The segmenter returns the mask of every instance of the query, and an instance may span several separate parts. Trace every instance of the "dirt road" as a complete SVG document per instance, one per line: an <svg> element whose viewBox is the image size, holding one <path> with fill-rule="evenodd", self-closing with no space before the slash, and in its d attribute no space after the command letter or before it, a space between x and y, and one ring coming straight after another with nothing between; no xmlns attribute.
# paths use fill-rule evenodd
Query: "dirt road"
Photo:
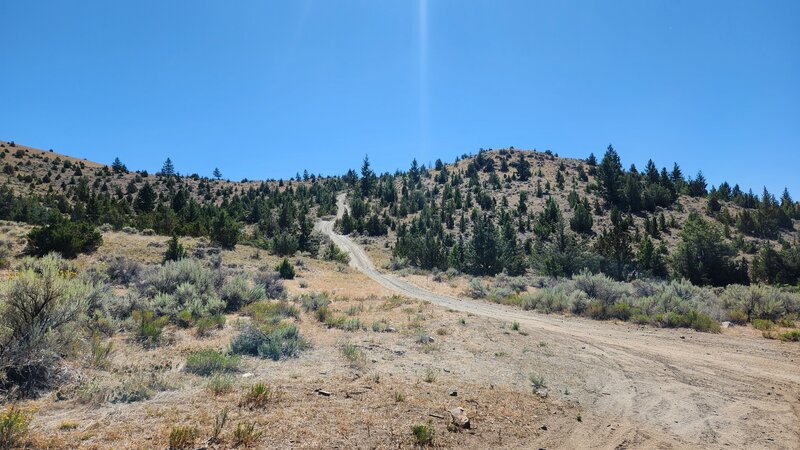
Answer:
<svg viewBox="0 0 800 450"><path fill-rule="evenodd" d="M579 318L532 313L496 304L441 295L422 289L396 276L378 271L360 246L348 237L333 232L333 221L320 221L317 227L352 257L349 264L389 290L447 308L493 319L519 322L534 334L546 339L553 356L547 360L547 378L579 380L584 388L566 395L555 393L578 403L594 418L586 427L556 443L561 447L647 448L800 448L800 345L767 340L762 338L700 333L689 330L670 330L594 321ZM346 207L342 194L338 199L340 215Z"/></svg>

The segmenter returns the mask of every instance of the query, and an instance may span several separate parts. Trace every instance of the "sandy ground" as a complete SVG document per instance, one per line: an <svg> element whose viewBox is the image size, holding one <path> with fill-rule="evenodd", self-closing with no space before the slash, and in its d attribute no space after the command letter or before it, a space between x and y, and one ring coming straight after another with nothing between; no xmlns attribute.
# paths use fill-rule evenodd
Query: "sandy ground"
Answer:
<svg viewBox="0 0 800 450"><path fill-rule="evenodd" d="M351 256L351 265L388 290L456 311L519 324L530 336L547 342L548 354L537 356L545 376L571 388L569 397L601 420L575 430L558 443L559 447L723 448L800 448L800 349L797 345L738 335L698 333L690 330L671 330L592 321L580 318L542 315L493 304L433 293L392 275L379 272L361 248L348 237L335 234L332 221L319 223L319 229L327 234ZM340 212L344 207L344 196L339 196Z"/></svg>

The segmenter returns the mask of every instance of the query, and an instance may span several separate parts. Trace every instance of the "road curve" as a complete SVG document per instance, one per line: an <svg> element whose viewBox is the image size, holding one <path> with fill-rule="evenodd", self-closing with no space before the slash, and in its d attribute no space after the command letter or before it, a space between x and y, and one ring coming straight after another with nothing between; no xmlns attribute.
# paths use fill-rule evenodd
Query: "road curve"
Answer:
<svg viewBox="0 0 800 450"><path fill-rule="evenodd" d="M348 237L335 233L332 220L318 222L316 227L350 256L350 265L380 285L399 294L454 310L498 320L519 322L534 334L547 339L549 349L558 356L547 360L552 377L579 378L585 389L570 396L599 419L564 438L560 445L571 447L580 442L594 442L598 448L775 448L800 449L800 345L748 337L637 327L556 315L544 315L491 303L442 295L425 290L394 275L379 271L361 247ZM344 193L337 198L338 216L346 209Z"/></svg>

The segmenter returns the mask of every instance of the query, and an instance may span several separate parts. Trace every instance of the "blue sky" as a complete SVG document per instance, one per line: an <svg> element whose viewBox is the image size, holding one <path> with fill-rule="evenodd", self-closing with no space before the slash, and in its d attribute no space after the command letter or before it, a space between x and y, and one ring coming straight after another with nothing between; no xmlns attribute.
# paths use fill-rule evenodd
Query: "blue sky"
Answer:
<svg viewBox="0 0 800 450"><path fill-rule="evenodd" d="M550 149L565 156L584 157L613 143L626 164L641 166L651 156L660 167L678 161L689 175L702 168L710 182L733 181L759 192L764 184L778 195L785 185L800 198L800 1L511 1L486 0L236 1L4 1L0 5L3 29L0 41L0 138L108 163L117 155L131 168L156 170L169 155L180 172L210 174L216 165L230 179L288 177L299 171L336 174L358 167L365 153L378 171L406 168L413 157L424 163L486 148L508 147Z"/></svg>

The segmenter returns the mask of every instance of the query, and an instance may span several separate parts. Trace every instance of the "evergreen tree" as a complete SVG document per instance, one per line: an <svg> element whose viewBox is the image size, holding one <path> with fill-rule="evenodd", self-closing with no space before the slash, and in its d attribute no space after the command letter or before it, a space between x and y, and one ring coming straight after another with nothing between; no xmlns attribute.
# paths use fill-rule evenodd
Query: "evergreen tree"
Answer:
<svg viewBox="0 0 800 450"><path fill-rule="evenodd" d="M580 202L576 203L574 216L570 220L570 228L577 233L588 234L592 232L593 222L593 218L591 213L585 204Z"/></svg>
<svg viewBox="0 0 800 450"><path fill-rule="evenodd" d="M164 176L169 178L175 175L175 169L173 164L170 158L168 157L164 163L161 170L161 174Z"/></svg>
<svg viewBox="0 0 800 450"><path fill-rule="evenodd" d="M517 160L514 164L514 166L517 171L516 176L519 181L525 181L529 180L532 174L531 171L531 165L525 157L524 153L520 152Z"/></svg>
<svg viewBox="0 0 800 450"><path fill-rule="evenodd" d="M369 161L368 156L365 156L362 166L361 171L361 176L360 183L361 193L362 197L369 197L372 191L375 180L375 173L371 170Z"/></svg>
<svg viewBox="0 0 800 450"><path fill-rule="evenodd" d="M294 279L295 275L296 275L294 267L290 263L287 258L284 258L280 264L275 268L279 274L280 278L285 279Z"/></svg>
<svg viewBox="0 0 800 450"><path fill-rule="evenodd" d="M578 242L573 234L566 232L563 221L559 221L550 240L537 239L532 251L531 262L532 266L539 274L554 277L569 277L587 268L592 269L594 264Z"/></svg>
<svg viewBox="0 0 800 450"><path fill-rule="evenodd" d="M717 227L705 220L699 215L693 212L689 216L680 234L681 240L678 244L672 256L672 268L676 275L687 279L695 284L701 285L710 284L719 286L734 282L745 284L748 282L746 272L742 274L743 266L734 264L732 257L735 252L724 240L721 233Z"/></svg>
<svg viewBox="0 0 800 450"><path fill-rule="evenodd" d="M116 173L118 174L123 173L127 173L128 171L126 166L122 163L118 157L113 161L112 166L112 170Z"/></svg>
<svg viewBox="0 0 800 450"><path fill-rule="evenodd" d="M500 250L498 244L498 236L497 229L488 215L484 213L483 215L478 215L473 225L473 235L469 242L467 249L467 267L470 272L475 275L495 275L502 270L502 265L500 261Z"/></svg>
<svg viewBox="0 0 800 450"><path fill-rule="evenodd" d="M222 178L222 174L219 168L215 168L212 175L213 175L214 178L218 180Z"/></svg>
<svg viewBox="0 0 800 450"><path fill-rule="evenodd" d="M149 182L145 182L138 194L136 198L135 207L136 211L139 212L146 213L150 212L154 209L156 196L155 192Z"/></svg>
<svg viewBox="0 0 800 450"><path fill-rule="evenodd" d="M597 252L607 258L612 265L611 272L617 280L624 280L627 276L630 262L633 258L633 253L631 247L631 237L629 231L629 222L623 218L619 210L614 208L611 213L611 227L604 230L600 235L595 245Z"/></svg>
<svg viewBox="0 0 800 450"><path fill-rule="evenodd" d="M163 262L173 261L177 261L182 259L186 257L186 253L183 246L178 239L177 235L173 235L171 239L168 241L168 245L163 257Z"/></svg>
<svg viewBox="0 0 800 450"><path fill-rule="evenodd" d="M623 171L619 156L610 144L597 170L598 187L602 196L608 204L620 206L622 204L623 178Z"/></svg>
<svg viewBox="0 0 800 450"><path fill-rule="evenodd" d="M646 235L640 245L636 257L640 272L648 276L665 278L667 274L667 268L664 256L666 252L666 248L663 243L657 248L652 241Z"/></svg>

